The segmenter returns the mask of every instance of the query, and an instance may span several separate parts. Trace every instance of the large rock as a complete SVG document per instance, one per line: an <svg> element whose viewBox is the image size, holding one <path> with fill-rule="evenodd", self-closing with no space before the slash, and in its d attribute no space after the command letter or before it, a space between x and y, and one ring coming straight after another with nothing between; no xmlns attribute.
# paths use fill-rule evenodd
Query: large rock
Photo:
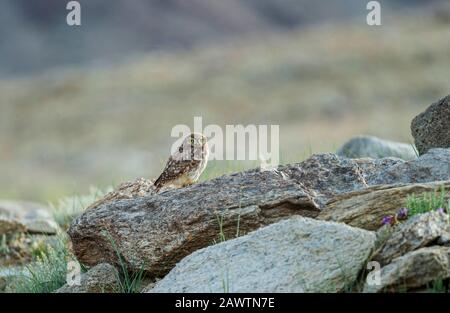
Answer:
<svg viewBox="0 0 450 313"><path fill-rule="evenodd" d="M405 183L403 184L420 183L438 181L445 181L450 180L450 149L432 149L415 160L404 162L400 162L389 167L383 170L373 169L369 172L366 178L368 185L389 184L394 184ZM367 165L363 164L361 166L367 168Z"/></svg>
<svg viewBox="0 0 450 313"><path fill-rule="evenodd" d="M385 243L383 247L372 259L383 265L390 263L394 259L407 253L429 245L436 242L443 236L447 237L449 228L449 219L447 214L436 211L426 213L414 216L403 223L397 226L390 237Z"/></svg>
<svg viewBox="0 0 450 313"><path fill-rule="evenodd" d="M143 262L150 275L161 276L165 274L182 258L199 249L211 245L218 237L220 225L227 238L235 236L239 224L239 234L244 234L293 215L316 217L328 201L339 194L364 189L373 183L383 179L393 180L395 172L402 181L434 181L450 175L442 170L443 164L438 161L450 159L450 150L443 150L430 158L428 154L413 161L405 162L397 158L377 159L354 159L342 158L332 154L324 154L316 155L301 163L277 167L277 171L262 171L257 169L220 177L212 180L187 187L156 194L150 191L146 196L138 195L124 197L118 193L110 195L95 203L71 224L68 232L72 240L74 252L80 262L90 266L103 262L117 264L116 247L122 255L130 269L140 270ZM393 175L383 176L380 172L389 172ZM425 173L417 173L413 170L421 171L426 169ZM130 190L143 190L133 186Z"/></svg>
<svg viewBox="0 0 450 313"><path fill-rule="evenodd" d="M47 234L55 234L58 229L57 225L48 209L44 206L33 202L7 201L0 201L0 235L8 233L19 232L23 232Z"/></svg>
<svg viewBox="0 0 450 313"><path fill-rule="evenodd" d="M409 144L386 140L371 136L357 136L344 143L342 147L336 152L337 155L352 158L366 158L364 157L375 158L396 157L405 160L412 160L417 157L413 146Z"/></svg>
<svg viewBox="0 0 450 313"><path fill-rule="evenodd" d="M332 222L323 222L301 217L295 217L260 229L242 237L224 242L198 251L185 258L164 278L158 282L150 292L258 292L338 292L346 290L352 286L374 247L375 233Z"/></svg>
<svg viewBox="0 0 450 313"><path fill-rule="evenodd" d="M305 186L319 206L323 207L328 200L339 194L356 190L363 189L368 187L367 178L373 171L385 171L392 166L403 163L400 159L385 159L381 160L367 159L349 159L340 157L334 154L318 154L313 156L301 163L288 166L280 167L280 172L286 177L292 179Z"/></svg>
<svg viewBox="0 0 450 313"><path fill-rule="evenodd" d="M381 268L379 284L375 284L373 280L369 280L373 283L366 283L362 292L401 292L410 291L427 285L442 279L446 279L450 277L450 247L435 246L422 248L408 253L395 259L388 265Z"/></svg>
<svg viewBox="0 0 450 313"><path fill-rule="evenodd" d="M120 286L119 275L117 269L113 266L109 264L105 263L101 263L92 268L88 271L81 275L80 284L78 285L65 285L54 292L58 293L115 293L120 291Z"/></svg>
<svg viewBox="0 0 450 313"><path fill-rule="evenodd" d="M129 199L112 200L108 198L106 202L99 202L72 222L68 232L72 240L74 251L79 261L90 266L102 262L117 264L116 248L111 244L114 242L130 268L139 270L144 262L148 273L157 276L164 275L181 259L192 252L213 243L218 237L221 227L227 237L235 236L239 224L239 233L246 233L265 225L294 214L317 215L319 210L317 205L309 194L301 184L278 173L255 170L226 176L185 188L171 190L159 194Z"/></svg>
<svg viewBox="0 0 450 313"><path fill-rule="evenodd" d="M405 206L407 197L413 195L420 195L424 193L430 193L438 191L442 188L446 190L450 190L450 181L436 182L406 185L379 185L356 191L339 195L328 202L326 206L319 214L317 218L322 220L342 222L352 226L372 230L376 230L382 226L381 220L385 216L395 214L399 209ZM446 198L450 197L447 193Z"/></svg>
<svg viewBox="0 0 450 313"><path fill-rule="evenodd" d="M436 148L450 148L450 94L448 96L431 105L423 112L414 118L411 124L411 128L412 134L415 140L415 144L420 154L426 153L429 149Z"/></svg>

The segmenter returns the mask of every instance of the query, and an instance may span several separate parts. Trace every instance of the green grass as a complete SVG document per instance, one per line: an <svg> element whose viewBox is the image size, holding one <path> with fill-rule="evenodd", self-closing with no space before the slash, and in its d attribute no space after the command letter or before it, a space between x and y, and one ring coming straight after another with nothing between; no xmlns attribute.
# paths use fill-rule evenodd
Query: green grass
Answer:
<svg viewBox="0 0 450 313"><path fill-rule="evenodd" d="M36 247L36 261L31 263L25 267L24 272L12 279L9 284L10 291L18 293L49 293L53 292L66 284L67 274L67 263L70 259L76 261L75 257L71 255L68 249L68 236L64 233L59 233L57 242L53 246L43 249L40 247ZM119 285L117 292L124 293L136 293L140 292L145 270L144 264L141 266L140 270L131 274L113 239L109 236L112 245L118 256L120 268L120 272L118 277ZM82 265L82 272L87 271Z"/></svg>
<svg viewBox="0 0 450 313"><path fill-rule="evenodd" d="M224 225L224 215L222 214L216 214L216 217L219 229L218 236L217 235L218 239L216 240L214 240L214 244L224 242L228 240L228 239L225 233L223 225ZM240 232L240 213L237 218L237 223L235 235L235 238L237 238L241 235Z"/></svg>
<svg viewBox="0 0 450 313"><path fill-rule="evenodd" d="M410 144L417 158L420 156L420 155L415 145L416 144L414 144L410 142Z"/></svg>
<svg viewBox="0 0 450 313"><path fill-rule="evenodd" d="M221 212L223 213L216 213L216 217L219 229L218 237L217 242L215 239L213 242L214 244L222 242L225 242L227 239L224 229L224 220L225 212ZM240 230L240 212L237 217L237 223L236 227L235 238L237 238L241 235ZM239 207L238 205L239 210L241 209L242 205L242 186L240 187L239 196Z"/></svg>
<svg viewBox="0 0 450 313"><path fill-rule="evenodd" d="M224 227L224 214L216 214L216 217L219 229L218 236L217 240L214 240L213 243L215 244L227 241L228 239L225 232ZM237 216L235 237L233 238L237 238L241 235L240 230L240 214Z"/></svg>
<svg viewBox="0 0 450 313"><path fill-rule="evenodd" d="M48 243L47 244L43 237L33 240L33 242L30 248L30 253L33 258L38 260L39 258L43 258L50 253L51 253L50 250L51 248Z"/></svg>
<svg viewBox="0 0 450 313"><path fill-rule="evenodd" d="M228 293L230 292L230 288L229 275L228 269L226 269L226 272L225 277L222 278L222 288L224 293Z"/></svg>
<svg viewBox="0 0 450 313"><path fill-rule="evenodd" d="M54 245L43 251L37 257L35 262L33 262L26 266L24 272L20 275L12 279L10 284L10 288L13 292L24 293L49 293L54 291L61 287L66 283L67 267L67 261L73 259L68 250L68 238L66 234L60 233L57 240Z"/></svg>
<svg viewBox="0 0 450 313"><path fill-rule="evenodd" d="M221 214L216 214L216 216L219 228L218 241L214 240L214 244L222 242L226 242L227 238L225 234L223 226L224 224L224 215L223 213ZM228 269L226 267L226 272L225 277L222 277L222 284L223 292L225 293L229 293L230 291L230 286ZM238 238L240 235L240 213L237 218L237 223L235 235L235 238ZM240 190L239 206L239 210L241 207L242 187ZM224 276L223 274L222 272L222 276Z"/></svg>
<svg viewBox="0 0 450 313"><path fill-rule="evenodd" d="M450 291L450 286L448 280L438 279L427 285L427 292L432 293L449 293Z"/></svg>
<svg viewBox="0 0 450 313"><path fill-rule="evenodd" d="M0 238L0 255L4 254L8 254L10 251L6 234L2 234Z"/></svg>
<svg viewBox="0 0 450 313"><path fill-rule="evenodd" d="M449 196L442 186L439 191L437 191L430 193L426 193L420 196L413 195L408 197L406 202L406 206L409 210L408 213L410 217L415 215L424 213L435 210L439 208L445 208L449 213L450 209L450 201Z"/></svg>
<svg viewBox="0 0 450 313"><path fill-rule="evenodd" d="M107 238L112 246L117 256L119 263L120 269L120 273L118 274L119 288L118 293L140 293L142 286L142 282L145 277L145 265L143 262L140 266L139 270L135 272L131 271L130 270L119 249L115 241L109 233L105 231L103 233Z"/></svg>
<svg viewBox="0 0 450 313"><path fill-rule="evenodd" d="M225 242L227 240L223 228L223 222L224 216L222 215L217 214L217 216L216 216L219 228L218 238L217 242Z"/></svg>

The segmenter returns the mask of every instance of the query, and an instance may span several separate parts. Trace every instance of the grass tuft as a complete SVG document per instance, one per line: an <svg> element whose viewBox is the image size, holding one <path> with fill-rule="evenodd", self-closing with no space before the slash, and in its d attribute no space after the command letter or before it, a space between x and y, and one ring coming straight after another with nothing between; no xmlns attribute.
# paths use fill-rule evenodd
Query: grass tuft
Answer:
<svg viewBox="0 0 450 313"><path fill-rule="evenodd" d="M61 287L66 283L67 269L67 261L73 259L68 250L68 238L66 234L60 233L58 235L54 245L44 250L40 250L39 254L36 258L36 261L26 266L24 271L19 275L13 278L9 286L12 291L20 293L49 293L54 291Z"/></svg>
<svg viewBox="0 0 450 313"><path fill-rule="evenodd" d="M428 212L442 208L448 213L450 209L450 198L447 202L446 198L449 198L446 193L445 188L441 186L440 191L436 191L432 193L426 193L421 196L412 195L407 197L406 205L409 210L408 214L411 216Z"/></svg>
<svg viewBox="0 0 450 313"><path fill-rule="evenodd" d="M450 287L449 282L448 280L438 279L427 285L427 292L432 293L449 293L450 291Z"/></svg>
<svg viewBox="0 0 450 313"><path fill-rule="evenodd" d="M145 263L142 264L137 272L131 272L118 247L115 241L109 233L105 230L104 234L110 242L116 254L119 261L120 271L118 278L119 284L119 288L118 292L123 293L140 293L142 286L143 279L145 278Z"/></svg>

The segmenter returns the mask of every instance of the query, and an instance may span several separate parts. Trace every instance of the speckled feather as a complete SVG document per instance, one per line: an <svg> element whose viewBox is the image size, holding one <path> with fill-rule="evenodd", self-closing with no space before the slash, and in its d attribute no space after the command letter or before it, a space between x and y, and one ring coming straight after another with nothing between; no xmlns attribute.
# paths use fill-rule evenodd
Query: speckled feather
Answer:
<svg viewBox="0 0 450 313"><path fill-rule="evenodd" d="M186 137L180 146L173 155L171 155L162 173L155 182L156 191L159 191L163 187L171 185L174 187L182 187L196 182L206 166L208 157L208 148L206 140L206 137L201 134L193 133Z"/></svg>

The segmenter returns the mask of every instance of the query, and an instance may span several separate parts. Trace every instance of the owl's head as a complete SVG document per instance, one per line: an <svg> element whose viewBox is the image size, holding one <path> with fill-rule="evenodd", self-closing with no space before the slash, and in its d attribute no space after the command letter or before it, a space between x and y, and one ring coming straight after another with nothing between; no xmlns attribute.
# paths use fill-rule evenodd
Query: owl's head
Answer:
<svg viewBox="0 0 450 313"><path fill-rule="evenodd" d="M189 160L200 160L204 159L208 151L207 140L206 136L200 133L192 133L185 137L177 152L182 159Z"/></svg>

